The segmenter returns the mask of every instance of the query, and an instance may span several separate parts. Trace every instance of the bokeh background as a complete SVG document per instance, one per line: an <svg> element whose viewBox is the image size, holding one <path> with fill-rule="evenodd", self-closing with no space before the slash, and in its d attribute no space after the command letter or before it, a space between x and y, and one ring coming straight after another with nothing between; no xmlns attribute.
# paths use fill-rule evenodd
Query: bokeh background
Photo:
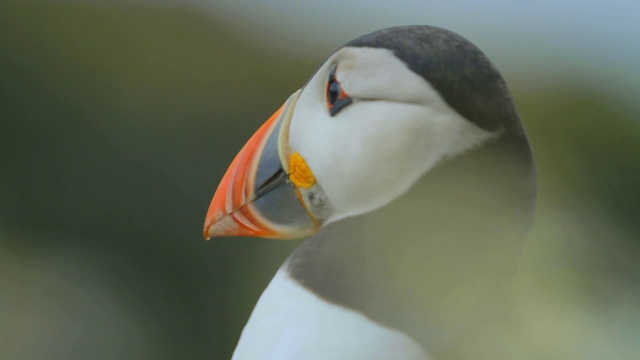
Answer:
<svg viewBox="0 0 640 360"><path fill-rule="evenodd" d="M637 359L640 350L640 33L638 1L420 1L416 0L238 1L49 1L0 2L0 359L228 359L257 298L289 251L299 243L246 239L201 240L202 223L209 201L229 162L251 133L292 93L333 50L354 37L391 25L428 24L449 28L472 40L494 61L510 85L531 138L540 174L540 196L536 223L523 254L515 288L526 339L512 346L521 359Z"/></svg>

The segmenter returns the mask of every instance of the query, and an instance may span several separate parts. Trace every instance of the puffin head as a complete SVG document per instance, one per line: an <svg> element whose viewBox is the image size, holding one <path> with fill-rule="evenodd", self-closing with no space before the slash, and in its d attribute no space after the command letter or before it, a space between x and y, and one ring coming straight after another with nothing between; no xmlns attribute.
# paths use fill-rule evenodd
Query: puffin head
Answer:
<svg viewBox="0 0 640 360"><path fill-rule="evenodd" d="M249 140L233 161L220 183L207 213L204 230L205 238L220 236L256 236L279 239L294 239L312 235L328 224L344 218L364 214L385 206L403 194L419 179L435 166L470 150L504 137L524 139L527 149L526 137L503 79L486 57L469 41L447 30L426 26L407 26L382 30L351 41L331 55L300 90L296 91Z"/></svg>

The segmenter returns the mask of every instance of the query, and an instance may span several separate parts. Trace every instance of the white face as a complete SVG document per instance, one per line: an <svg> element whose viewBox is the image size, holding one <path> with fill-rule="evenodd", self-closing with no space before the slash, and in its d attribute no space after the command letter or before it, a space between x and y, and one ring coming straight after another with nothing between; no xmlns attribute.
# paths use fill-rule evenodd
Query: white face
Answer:
<svg viewBox="0 0 640 360"><path fill-rule="evenodd" d="M481 129L465 119L449 107L425 79L411 71L404 62L395 57L392 51L386 49L346 47L333 54L322 66L302 91L291 120L289 139L290 148L303 156L333 206L333 212L327 222L372 211L385 205L407 191L420 177L440 161L483 143L496 135ZM330 115L327 103L327 83L334 64L336 71L336 79L353 101L334 116Z"/></svg>

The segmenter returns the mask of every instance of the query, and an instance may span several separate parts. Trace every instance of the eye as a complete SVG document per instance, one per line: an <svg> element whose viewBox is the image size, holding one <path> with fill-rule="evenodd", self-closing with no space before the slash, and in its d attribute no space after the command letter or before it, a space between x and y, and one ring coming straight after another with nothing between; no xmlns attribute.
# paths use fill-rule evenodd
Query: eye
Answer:
<svg viewBox="0 0 640 360"><path fill-rule="evenodd" d="M337 115L336 114L348 105L352 103L352 99L343 89L340 83L336 78L336 65L333 65L330 71L328 80L327 84L326 95L327 107L331 116Z"/></svg>

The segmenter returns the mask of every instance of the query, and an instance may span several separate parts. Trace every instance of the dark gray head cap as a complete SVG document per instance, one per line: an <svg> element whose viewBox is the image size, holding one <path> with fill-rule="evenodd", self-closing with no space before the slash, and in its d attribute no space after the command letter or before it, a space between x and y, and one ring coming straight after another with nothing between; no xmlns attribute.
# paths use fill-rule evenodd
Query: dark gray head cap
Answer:
<svg viewBox="0 0 640 360"><path fill-rule="evenodd" d="M508 133L523 133L522 127L510 94L503 78L486 56L472 43L456 33L440 28L429 26L401 26L380 30L363 36L349 42L344 46L359 47L385 48L394 52L395 56L405 62L412 71L426 79L439 93L447 103L461 115L481 128L491 131L504 131Z"/></svg>

